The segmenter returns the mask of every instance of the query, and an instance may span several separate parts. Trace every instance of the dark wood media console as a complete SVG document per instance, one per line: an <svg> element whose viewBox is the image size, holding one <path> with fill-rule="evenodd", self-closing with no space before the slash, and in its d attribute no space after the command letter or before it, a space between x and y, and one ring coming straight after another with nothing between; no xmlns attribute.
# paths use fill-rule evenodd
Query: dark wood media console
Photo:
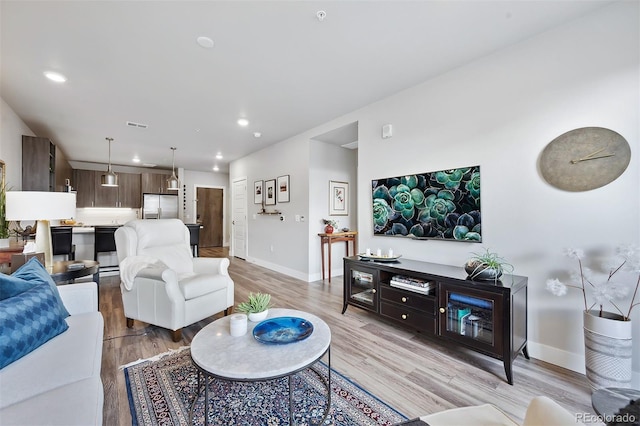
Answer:
<svg viewBox="0 0 640 426"><path fill-rule="evenodd" d="M389 262L368 261L360 260L358 256L344 257L344 284L343 315L349 305L356 306L397 322L422 333L462 345L475 351L503 361L508 384L513 384L512 369L513 360L521 353L528 359L527 344L527 277L506 274L498 281L475 281L468 279L464 268L405 259Z"/></svg>

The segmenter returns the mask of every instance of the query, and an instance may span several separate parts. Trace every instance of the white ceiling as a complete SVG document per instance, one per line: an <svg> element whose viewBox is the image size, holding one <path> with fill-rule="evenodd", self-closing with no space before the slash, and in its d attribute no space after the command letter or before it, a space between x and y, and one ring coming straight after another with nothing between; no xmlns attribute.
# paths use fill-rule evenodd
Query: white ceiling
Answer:
<svg viewBox="0 0 640 426"><path fill-rule="evenodd" d="M37 135L47 137L60 146L70 160L107 163L108 147L105 137L113 137L112 163L135 166L131 159L137 155L143 162L171 168L171 146L176 146L176 167L209 172L216 163L224 173L231 161L311 128L596 9L610 1L265 1L0 1L1 37L0 95ZM42 76L45 70L59 71L69 79L65 84L53 83ZM198 36L210 37L216 45L208 50L195 43ZM235 122L240 116L250 119L249 126L242 128ZM147 130L125 125L127 121L148 124ZM319 21L316 15L319 10L327 11L324 21ZM221 161L214 158L219 151L224 157ZM254 138L253 132L261 132L262 138Z"/></svg>

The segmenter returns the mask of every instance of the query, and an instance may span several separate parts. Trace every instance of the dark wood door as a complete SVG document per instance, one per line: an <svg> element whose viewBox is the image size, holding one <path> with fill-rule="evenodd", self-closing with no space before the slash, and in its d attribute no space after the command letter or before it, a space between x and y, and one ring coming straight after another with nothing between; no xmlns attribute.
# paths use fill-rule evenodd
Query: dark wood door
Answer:
<svg viewBox="0 0 640 426"><path fill-rule="evenodd" d="M222 247L223 243L223 189L197 187L197 223L203 226L200 230L200 247Z"/></svg>

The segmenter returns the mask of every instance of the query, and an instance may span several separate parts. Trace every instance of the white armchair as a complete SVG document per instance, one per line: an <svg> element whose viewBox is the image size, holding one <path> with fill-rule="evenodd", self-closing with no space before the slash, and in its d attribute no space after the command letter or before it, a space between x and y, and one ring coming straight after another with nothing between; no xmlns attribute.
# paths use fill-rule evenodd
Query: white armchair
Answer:
<svg viewBox="0 0 640 426"><path fill-rule="evenodd" d="M234 284L228 273L229 258L193 258L190 243L190 232L183 222L177 219L160 219L158 220L135 220L128 222L115 232L116 249L120 268L122 298L128 327L133 327L133 320L138 320L172 330L174 342L182 339L182 328L222 311L227 315L234 304Z"/></svg>

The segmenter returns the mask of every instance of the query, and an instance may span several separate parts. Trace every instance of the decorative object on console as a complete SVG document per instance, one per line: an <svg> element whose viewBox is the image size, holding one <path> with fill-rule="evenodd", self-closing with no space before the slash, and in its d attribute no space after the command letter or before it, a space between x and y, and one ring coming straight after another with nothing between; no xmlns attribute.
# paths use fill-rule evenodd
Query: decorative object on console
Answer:
<svg viewBox="0 0 640 426"><path fill-rule="evenodd" d="M286 175L277 177L277 202L280 203L290 202L290 179L289 175Z"/></svg>
<svg viewBox="0 0 640 426"><path fill-rule="evenodd" d="M52 241L49 220L64 219L73 217L76 213L76 193L62 192L19 191L10 191L6 193L6 204L7 208L6 213L8 220L37 220L36 235L36 251L45 253L45 266L51 267L53 263L53 258Z"/></svg>
<svg viewBox="0 0 640 426"><path fill-rule="evenodd" d="M112 171L111 160L111 144L114 138L107 137L106 139L109 145L109 159L107 173L101 176L101 186L114 187L118 187L118 177L116 173Z"/></svg>
<svg viewBox="0 0 640 426"><path fill-rule="evenodd" d="M609 129L597 127L586 127L572 130L557 137L546 146L540 156L540 170L543 177L550 185L568 191L587 191L604 186L612 182L624 173L630 162L631 151L628 142L618 133Z"/></svg>
<svg viewBox="0 0 640 426"><path fill-rule="evenodd" d="M513 266L505 261L505 260L496 253L492 252L486 248L484 253L473 253L473 256L466 262L464 267L469 276L473 280L492 280L497 281L502 276L503 272L513 273Z"/></svg>
<svg viewBox="0 0 640 426"><path fill-rule="evenodd" d="M250 321L255 322L264 320L268 314L268 310L271 306L271 295L263 293L249 293L248 301L238 304L236 310L247 314Z"/></svg>
<svg viewBox="0 0 640 426"><path fill-rule="evenodd" d="M337 215L348 216L348 207L349 186L348 182L334 181L330 181L330 186L329 190L330 194L329 207L329 215Z"/></svg>
<svg viewBox="0 0 640 426"><path fill-rule="evenodd" d="M276 203L276 190L275 186L276 182L275 179L273 179L265 181L265 190L264 188L265 196L265 205L275 205Z"/></svg>
<svg viewBox="0 0 640 426"><path fill-rule="evenodd" d="M617 387L630 387L632 374L632 330L631 313L634 307L640 304L636 299L640 285L640 248L636 246L622 246L617 248L615 258L608 262L610 266L607 274L603 274L600 282L596 281L598 277L584 264L585 252L580 249L567 249L564 254L578 261L578 273L573 275L573 282L566 285L557 279L549 279L546 283L546 288L558 297L567 294L568 287L581 289L584 303L583 320L585 351L586 375L593 391L600 388ZM635 280L635 284L626 284L617 276L626 273ZM620 300L630 296L627 310L620 305ZM608 303L617 312L606 312L603 306ZM593 302L588 302L587 289L591 289Z"/></svg>
<svg viewBox="0 0 640 426"><path fill-rule="evenodd" d="M328 219L322 219L323 223L325 224L324 231L327 234L332 234L337 226L337 222L336 220Z"/></svg>
<svg viewBox="0 0 640 426"><path fill-rule="evenodd" d="M379 235L425 239L437 239L472 242L481 242L480 173L480 166L461 168L372 180L373 225L374 235Z"/></svg>

